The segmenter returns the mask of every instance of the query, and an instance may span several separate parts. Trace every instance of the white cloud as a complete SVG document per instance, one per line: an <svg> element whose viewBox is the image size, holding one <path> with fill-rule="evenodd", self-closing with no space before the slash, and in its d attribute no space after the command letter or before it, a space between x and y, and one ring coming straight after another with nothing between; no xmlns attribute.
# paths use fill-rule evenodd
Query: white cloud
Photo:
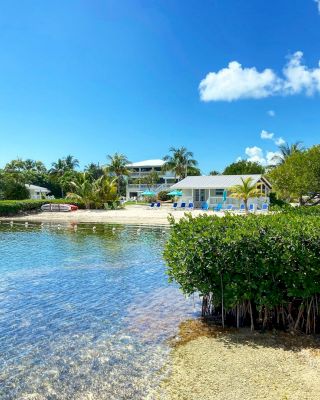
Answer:
<svg viewBox="0 0 320 400"><path fill-rule="evenodd" d="M256 146L252 146L254 147L248 147L245 149L245 153L248 157L247 160L253 162L257 162L263 165L267 164L266 163L266 161L263 155L263 153L262 149Z"/></svg>
<svg viewBox="0 0 320 400"><path fill-rule="evenodd" d="M274 110L270 110L266 113L271 117L274 117L275 115L275 111Z"/></svg>
<svg viewBox="0 0 320 400"><path fill-rule="evenodd" d="M274 91L277 85L277 78L273 71L268 68L261 72L257 71L256 68L244 68L236 60L229 63L227 68L224 68L217 72L210 72L200 83L199 87L201 100L206 101L230 101L245 98L262 98L270 96Z"/></svg>
<svg viewBox="0 0 320 400"><path fill-rule="evenodd" d="M199 89L201 101L230 101L248 98L258 99L278 95L291 95L303 93L309 96L319 92L320 94L320 65L316 68L311 69L302 64L303 53L299 50L290 57L288 62L283 69L283 77L278 76L272 69L265 69L260 72L254 67L244 68L239 62L235 61L230 62L227 67L215 72L211 72L200 82Z"/></svg>
<svg viewBox="0 0 320 400"><path fill-rule="evenodd" d="M320 13L320 0L314 0L317 4L319 15Z"/></svg>
<svg viewBox="0 0 320 400"><path fill-rule="evenodd" d="M284 139L280 137L275 139L275 144L278 146L284 145L286 143Z"/></svg>
<svg viewBox="0 0 320 400"><path fill-rule="evenodd" d="M236 158L236 162L242 161L242 157L240 156Z"/></svg>
<svg viewBox="0 0 320 400"><path fill-rule="evenodd" d="M271 139L269 140L273 139L274 135L274 133L268 132L266 130L262 130L260 135L261 139Z"/></svg>
<svg viewBox="0 0 320 400"><path fill-rule="evenodd" d="M266 154L266 165L274 165L278 162L275 160L275 156L276 157L281 155L281 153L276 151L277 152L268 151Z"/></svg>

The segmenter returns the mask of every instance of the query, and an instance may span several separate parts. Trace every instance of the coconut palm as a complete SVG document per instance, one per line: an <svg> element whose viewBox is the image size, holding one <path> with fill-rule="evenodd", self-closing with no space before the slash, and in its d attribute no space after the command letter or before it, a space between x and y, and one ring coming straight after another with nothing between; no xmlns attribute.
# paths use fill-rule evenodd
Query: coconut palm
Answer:
<svg viewBox="0 0 320 400"><path fill-rule="evenodd" d="M303 145L302 147L302 142L298 141L290 145L287 143L285 143L279 146L279 154L277 154L272 158L272 162L276 164L283 164L287 158L293 154L298 152L302 152L304 149Z"/></svg>
<svg viewBox="0 0 320 400"><path fill-rule="evenodd" d="M116 201L118 199L117 192L117 178L113 178L105 174L93 182L93 195L95 200L95 204L101 207L104 203Z"/></svg>
<svg viewBox="0 0 320 400"><path fill-rule="evenodd" d="M73 190L67 194L67 198L78 200L83 202L87 210L88 209L89 209L91 204L92 204L94 196L94 186L87 173L86 172L79 174L75 180L70 182L70 186Z"/></svg>
<svg viewBox="0 0 320 400"><path fill-rule="evenodd" d="M245 211L247 215L248 211L248 201L250 198L259 197L262 193L258 190L256 185L251 177L249 177L245 179L241 177L242 184L236 185L230 188L231 193L230 197L237 198L243 201L245 206Z"/></svg>
<svg viewBox="0 0 320 400"><path fill-rule="evenodd" d="M106 165L106 171L113 175L117 177L117 191L118 195L120 195L120 191L121 179L123 176L127 176L131 173L127 167L127 166L130 162L127 157L123 154L117 152L113 155L108 155L107 157L110 163Z"/></svg>
<svg viewBox="0 0 320 400"><path fill-rule="evenodd" d="M64 159L65 165L68 171L69 170L75 170L78 166L79 168L79 160L75 158L75 157L71 155L67 155Z"/></svg>
<svg viewBox="0 0 320 400"><path fill-rule="evenodd" d="M91 164L86 165L84 169L84 171L88 173L93 180L95 180L99 178L104 175L103 169L99 164L93 163L89 163Z"/></svg>
<svg viewBox="0 0 320 400"><path fill-rule="evenodd" d="M174 172L176 179L180 180L184 178L188 175L188 168L193 168L198 165L197 161L193 158L194 156L192 152L188 151L185 147L177 148L172 147L168 150L171 154L165 156L163 159L166 163L162 166L164 171L170 171Z"/></svg>

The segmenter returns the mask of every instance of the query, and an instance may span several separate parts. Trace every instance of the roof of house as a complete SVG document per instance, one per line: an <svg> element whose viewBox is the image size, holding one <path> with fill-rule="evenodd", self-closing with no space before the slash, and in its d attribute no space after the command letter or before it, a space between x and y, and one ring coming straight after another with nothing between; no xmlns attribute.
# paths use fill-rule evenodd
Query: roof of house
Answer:
<svg viewBox="0 0 320 400"><path fill-rule="evenodd" d="M195 188L208 189L212 189L227 188L232 186L237 185L242 183L241 178L245 179L251 177L254 184L255 183L262 179L271 189L271 184L264 178L259 174L254 175L226 175L204 176L189 176L177 183L171 186L171 189L190 189Z"/></svg>
<svg viewBox="0 0 320 400"><path fill-rule="evenodd" d="M34 190L40 192L45 192L49 193L50 191L49 189L42 187L30 184L25 184L25 187L30 190Z"/></svg>
<svg viewBox="0 0 320 400"><path fill-rule="evenodd" d="M138 162L128 164L127 167L162 167L165 162L166 161L164 161L160 159L154 159L150 160L146 160Z"/></svg>

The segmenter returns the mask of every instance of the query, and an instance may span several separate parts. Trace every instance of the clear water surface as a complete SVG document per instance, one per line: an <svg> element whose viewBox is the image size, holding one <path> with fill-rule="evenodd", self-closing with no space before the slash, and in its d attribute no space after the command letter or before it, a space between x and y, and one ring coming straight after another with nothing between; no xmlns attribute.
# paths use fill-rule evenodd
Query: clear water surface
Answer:
<svg viewBox="0 0 320 400"><path fill-rule="evenodd" d="M92 231L92 225L79 225L76 232L71 226L45 225L11 225L1 223L0 228L0 400L85 399L153 399L152 394L161 377L161 369L168 358L169 348L165 340L176 334L179 322L194 315L193 301L184 298L175 285L168 283L162 258L162 251L167 235L165 228L143 228L124 226L96 225L96 230Z"/></svg>

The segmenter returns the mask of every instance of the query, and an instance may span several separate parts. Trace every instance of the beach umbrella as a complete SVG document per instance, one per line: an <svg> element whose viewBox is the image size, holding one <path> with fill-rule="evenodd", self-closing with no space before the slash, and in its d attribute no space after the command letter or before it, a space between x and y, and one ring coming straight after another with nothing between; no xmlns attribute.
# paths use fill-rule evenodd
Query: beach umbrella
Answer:
<svg viewBox="0 0 320 400"><path fill-rule="evenodd" d="M156 194L156 193L152 191L147 190L143 192L142 195L145 196L155 196Z"/></svg>
<svg viewBox="0 0 320 400"><path fill-rule="evenodd" d="M181 191L175 190L168 193L169 196L174 196L181 197L183 195Z"/></svg>
<svg viewBox="0 0 320 400"><path fill-rule="evenodd" d="M227 198L227 190L225 189L223 193L223 202L226 202Z"/></svg>

